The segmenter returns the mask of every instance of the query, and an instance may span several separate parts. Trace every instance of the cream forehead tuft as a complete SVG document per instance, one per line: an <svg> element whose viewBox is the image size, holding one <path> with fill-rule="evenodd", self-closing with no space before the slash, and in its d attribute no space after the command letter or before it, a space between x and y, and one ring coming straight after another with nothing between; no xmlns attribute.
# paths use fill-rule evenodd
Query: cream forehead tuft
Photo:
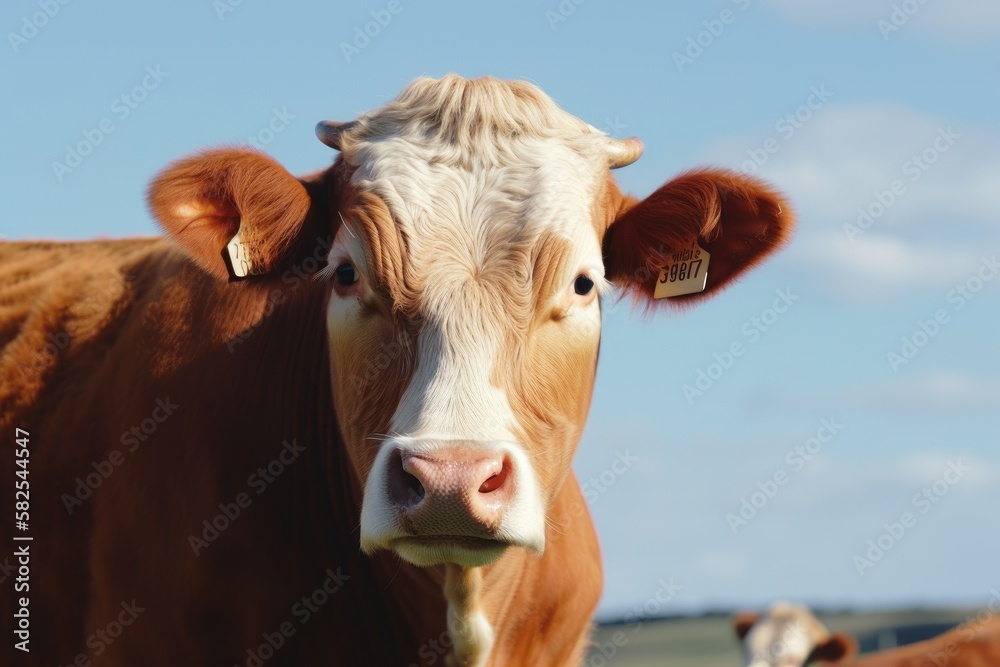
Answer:
<svg viewBox="0 0 1000 667"><path fill-rule="evenodd" d="M419 78L410 83L394 100L359 117L340 137L342 150L350 163L358 145L390 137L405 137L409 140L434 144L457 151L453 157L472 151L480 155L487 155L520 139L554 139L568 143L581 152L586 148L595 155L606 147L606 136L586 123L559 108L551 98L535 85L521 81L506 81L491 77L468 79L455 75L448 75L439 79ZM440 159L447 161L449 155L443 154Z"/></svg>

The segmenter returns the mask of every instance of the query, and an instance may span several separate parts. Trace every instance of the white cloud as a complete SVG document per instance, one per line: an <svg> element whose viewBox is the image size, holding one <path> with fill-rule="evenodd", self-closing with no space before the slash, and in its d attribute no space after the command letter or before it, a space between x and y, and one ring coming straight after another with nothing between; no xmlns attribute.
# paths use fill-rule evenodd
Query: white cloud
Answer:
<svg viewBox="0 0 1000 667"><path fill-rule="evenodd" d="M841 392L817 393L798 392L768 397L766 403L756 403L755 407L784 408L797 411L823 405L838 413L860 410L873 412L882 415L892 414L897 416L916 414L925 416L931 413L953 413L964 410L1000 409L1000 380L978 378L956 372L942 371L911 378L899 378L853 387Z"/></svg>
<svg viewBox="0 0 1000 667"><path fill-rule="evenodd" d="M915 35L952 44L964 44L974 40L994 38L1000 34L1000 5L994 0L952 0L945 2L934 0L818 0L809 3L795 0L761 0L761 6L794 21L813 27L856 27L870 30L881 38L882 33L877 25L880 20L892 21L893 12L904 5L917 7L900 27L899 31L889 33L891 39L909 32Z"/></svg>
<svg viewBox="0 0 1000 667"><path fill-rule="evenodd" d="M1000 5L994 0L953 0L944 3L936 2L927 5L920 20L915 23L915 27L919 32L933 36L940 37L949 42L960 43L970 40L995 39L1000 35Z"/></svg>
<svg viewBox="0 0 1000 667"><path fill-rule="evenodd" d="M874 221L875 227L906 226L915 218L948 217L939 224L953 226L959 221L972 221L995 227L1000 206L1000 191L994 186L1000 173L1000 132L923 114L900 106L880 103L837 105L832 102L803 123L790 137L774 128L764 128L759 137L737 138L710 147L709 158L739 166L749 157L747 151L759 149L769 136L777 141L778 149L759 170L761 175L787 188L802 213L852 223L858 218L858 207L868 209L877 199L876 192L885 193L897 179L905 190L887 205L887 210ZM795 113L794 108L776 114Z"/></svg>
<svg viewBox="0 0 1000 667"><path fill-rule="evenodd" d="M871 409L879 411L897 410L920 412L969 408L1000 408L1000 382L976 378L954 372L941 372L910 379L900 379L851 392L850 398L842 399L846 407Z"/></svg>
<svg viewBox="0 0 1000 667"><path fill-rule="evenodd" d="M879 301L908 289L934 288L939 289L966 279L979 266L980 249L957 250L922 244L899 237L870 233L856 238L851 244L843 233L828 232L806 236L796 243L794 252L789 254L789 261L826 281L829 287L842 296L853 299Z"/></svg>
<svg viewBox="0 0 1000 667"><path fill-rule="evenodd" d="M911 455L899 463L899 472L914 485L926 485L942 478L948 470L954 470L962 475L960 480L963 486L985 486L993 488L1000 479L1000 468L991 463L977 458L961 456L943 456L939 453L928 452Z"/></svg>
<svg viewBox="0 0 1000 667"><path fill-rule="evenodd" d="M974 269L985 247L1000 247L1000 187L1000 131L953 122L894 105L877 103L840 105L829 102L790 135L779 126L764 128L758 136L726 140L709 148L707 159L752 170L751 153L760 157L767 138L773 138L777 147L758 170L760 175L776 183L790 195L799 215L800 229L788 257L822 276L840 294L878 299L908 289L947 285L952 279L963 279Z"/></svg>
<svg viewBox="0 0 1000 667"><path fill-rule="evenodd" d="M699 569L702 574L712 577L733 580L740 580L748 574L748 563L746 557L736 552L711 552L703 554L698 557Z"/></svg>

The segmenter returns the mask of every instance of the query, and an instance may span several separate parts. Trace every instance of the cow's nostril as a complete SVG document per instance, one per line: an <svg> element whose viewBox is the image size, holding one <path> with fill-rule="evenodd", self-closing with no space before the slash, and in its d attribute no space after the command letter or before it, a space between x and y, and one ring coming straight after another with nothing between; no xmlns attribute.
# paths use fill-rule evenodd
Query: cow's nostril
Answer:
<svg viewBox="0 0 1000 667"><path fill-rule="evenodd" d="M505 460L502 464L500 471L487 479L482 483L479 489L479 493L490 493L500 489L505 485L510 474L510 464Z"/></svg>
<svg viewBox="0 0 1000 667"><path fill-rule="evenodd" d="M392 501L396 504L403 507L411 507L420 503L423 499L426 492L419 479L404 469L400 451L396 450L391 456L389 464L389 491Z"/></svg>

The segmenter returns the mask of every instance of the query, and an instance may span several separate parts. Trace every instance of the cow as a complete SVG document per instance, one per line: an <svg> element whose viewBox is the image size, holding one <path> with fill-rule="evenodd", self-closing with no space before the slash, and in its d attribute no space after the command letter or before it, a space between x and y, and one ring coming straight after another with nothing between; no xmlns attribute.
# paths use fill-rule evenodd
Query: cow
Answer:
<svg viewBox="0 0 1000 667"><path fill-rule="evenodd" d="M990 667L1000 664L1000 618L992 606L952 630L927 640L858 657L858 644L852 636L842 632L831 633L805 606L780 602L773 605L764 615L748 611L738 615L733 620L734 630L743 647L746 667L800 667L813 663L862 667Z"/></svg>
<svg viewBox="0 0 1000 667"><path fill-rule="evenodd" d="M395 99L349 122L321 121L316 135L336 152L330 167L297 179L266 154L240 146L206 150L169 165L151 181L147 203L164 236L83 242L11 242L0 245L0 394L2 433L22 443L2 462L4 508L13 501L10 479L30 462L30 525L21 533L5 511L4 528L35 539L30 544L30 658L34 664L175 665L576 665L582 660L603 582L596 532L570 465L588 414L597 366L602 296L630 296L640 310L681 309L717 293L788 242L795 218L785 196L758 178L718 167L679 174L643 200L621 193L610 171L637 161L644 147L638 139L615 139L565 112L532 83L451 76L413 80ZM10 622L21 603L5 598L3 616Z"/></svg>

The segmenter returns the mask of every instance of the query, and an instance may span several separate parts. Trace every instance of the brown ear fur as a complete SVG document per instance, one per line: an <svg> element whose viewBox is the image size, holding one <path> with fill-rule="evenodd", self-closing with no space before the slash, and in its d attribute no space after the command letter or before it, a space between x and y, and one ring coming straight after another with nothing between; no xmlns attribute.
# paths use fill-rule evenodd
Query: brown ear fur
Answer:
<svg viewBox="0 0 1000 667"><path fill-rule="evenodd" d="M742 641L749 632L752 627L760 618L760 614L753 612L743 612L733 617L733 625L735 633L738 639Z"/></svg>
<svg viewBox="0 0 1000 667"><path fill-rule="evenodd" d="M203 269L216 277L226 279L230 274L222 254L227 244L238 231L256 270L262 274L274 270L298 236L310 207L310 198L303 184L269 156L253 150L224 148L204 151L171 164L159 174L150 186L147 199L151 210L167 234L174 238Z"/></svg>
<svg viewBox="0 0 1000 667"><path fill-rule="evenodd" d="M848 662L858 654L858 644L853 637L844 633L838 632L833 634L823 642L815 646L804 664L815 662L834 663Z"/></svg>
<svg viewBox="0 0 1000 667"><path fill-rule="evenodd" d="M698 243L711 254L706 289L700 293L658 300L658 304L690 302L707 297L725 286L787 242L794 226L794 215L788 202L778 191L761 180L726 169L700 169L687 172L671 180L645 199L623 213L610 225L603 242L607 278L625 288L633 298L653 304L653 294L660 271L669 261L670 255Z"/></svg>

